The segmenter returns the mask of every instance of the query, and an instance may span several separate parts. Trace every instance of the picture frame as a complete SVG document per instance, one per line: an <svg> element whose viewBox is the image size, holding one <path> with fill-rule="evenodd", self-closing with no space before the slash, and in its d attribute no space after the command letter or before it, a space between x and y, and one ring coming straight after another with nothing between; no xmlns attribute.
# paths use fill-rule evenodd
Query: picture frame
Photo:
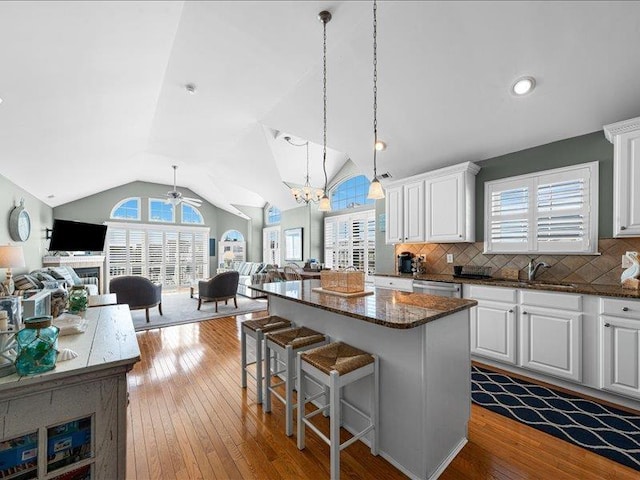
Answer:
<svg viewBox="0 0 640 480"><path fill-rule="evenodd" d="M303 261L303 227L295 227L297 228L285 229L284 232L285 257L285 261Z"/></svg>

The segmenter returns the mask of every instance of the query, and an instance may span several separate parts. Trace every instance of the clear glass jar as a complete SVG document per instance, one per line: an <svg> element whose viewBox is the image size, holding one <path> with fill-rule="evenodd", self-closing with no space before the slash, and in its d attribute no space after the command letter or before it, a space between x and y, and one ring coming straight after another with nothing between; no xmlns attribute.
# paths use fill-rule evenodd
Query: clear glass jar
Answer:
<svg viewBox="0 0 640 480"><path fill-rule="evenodd" d="M84 286L73 286L71 292L69 296L69 313L78 313L83 312L87 309L88 299L88 293Z"/></svg>
<svg viewBox="0 0 640 480"><path fill-rule="evenodd" d="M25 320L23 329L16 334L17 350L17 355L15 363L16 370L19 375L29 375L42 373L54 368L56 363L59 328L52 324L52 316L42 316L40 317L32 317Z"/></svg>

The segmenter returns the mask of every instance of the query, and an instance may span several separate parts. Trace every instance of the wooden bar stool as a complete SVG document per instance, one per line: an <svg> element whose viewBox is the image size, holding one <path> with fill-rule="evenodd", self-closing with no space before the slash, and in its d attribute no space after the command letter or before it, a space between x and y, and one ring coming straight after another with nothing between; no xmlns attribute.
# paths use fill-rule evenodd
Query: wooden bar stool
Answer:
<svg viewBox="0 0 640 480"><path fill-rule="evenodd" d="M372 430L371 453L377 455L379 379L378 357L341 342L334 342L323 346L299 353L298 378L297 445L300 450L305 449L305 427L307 426L330 446L330 471L332 480L338 480L340 476L340 451L350 445ZM368 415L355 406L341 398L341 388L368 375L373 375L373 387L371 393L370 415ZM371 422L366 428L340 445L341 403ZM306 398L304 390L305 379L308 375L331 389L328 404L305 416L305 404L319 397L322 393ZM330 437L326 436L308 420L326 409L330 411Z"/></svg>
<svg viewBox="0 0 640 480"><path fill-rule="evenodd" d="M265 412L271 412L271 394L284 403L286 415L286 435L290 437L293 433L293 410L296 406L293 401L294 381L296 377L296 370L295 365L297 353L328 343L328 337L307 327L298 327L265 334L265 365L266 369L265 382L265 396L263 407ZM284 380L272 385L272 376L284 374ZM275 387L285 385L285 398L275 391ZM284 369L272 372L272 365L284 364ZM277 359L272 362L271 355L272 350L277 353Z"/></svg>
<svg viewBox="0 0 640 480"><path fill-rule="evenodd" d="M257 401L258 405L262 403L263 371L263 350L264 334L268 332L273 332L292 327L292 322L279 316L270 316L253 320L247 320L241 323L241 356L242 378L242 388L247 388L247 373L256 380ZM255 362L247 363L247 345L246 336L248 335L255 339L256 344L255 357ZM256 374L255 376L249 371L247 367L252 364L256 364Z"/></svg>

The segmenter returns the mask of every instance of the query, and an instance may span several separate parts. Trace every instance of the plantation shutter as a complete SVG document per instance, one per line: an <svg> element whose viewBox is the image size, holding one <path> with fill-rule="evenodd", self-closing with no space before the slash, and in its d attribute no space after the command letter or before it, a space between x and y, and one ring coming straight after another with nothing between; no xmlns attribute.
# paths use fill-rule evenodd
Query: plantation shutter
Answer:
<svg viewBox="0 0 640 480"><path fill-rule="evenodd" d="M345 268L352 266L368 275L374 271L375 265L375 211L372 210L325 218L324 238L325 246L325 267L334 269Z"/></svg>
<svg viewBox="0 0 640 480"><path fill-rule="evenodd" d="M336 222L334 219L327 218L325 219L324 238L324 242L325 252L324 259L325 267L330 269L334 268L336 260L336 253L335 249L336 245Z"/></svg>
<svg viewBox="0 0 640 480"><path fill-rule="evenodd" d="M525 251L530 250L529 224L531 210L530 205L530 193L532 181L525 182L503 182L491 185L487 190L488 211L487 216L487 241L491 250L504 251Z"/></svg>
<svg viewBox="0 0 640 480"><path fill-rule="evenodd" d="M164 245L163 232L158 230L150 230L147 232L148 238L148 277L152 282L164 284L163 269Z"/></svg>
<svg viewBox="0 0 640 480"><path fill-rule="evenodd" d="M536 212L536 218L538 250L546 252L571 251L587 251L590 247L589 229L590 225L590 169L586 168L557 174L540 176L537 183Z"/></svg>
<svg viewBox="0 0 640 480"><path fill-rule="evenodd" d="M491 253L581 253L595 253L597 248L598 162L592 162L508 179L489 182L485 183L485 253Z"/></svg>
<svg viewBox="0 0 640 480"><path fill-rule="evenodd" d="M144 231L136 230L129 230L128 250L129 252L127 275L137 275L139 276L146 275L146 251L146 236Z"/></svg>
<svg viewBox="0 0 640 480"><path fill-rule="evenodd" d="M205 278L209 276L209 241L208 233L200 232L194 232L194 269L195 277L193 274L191 278L193 280Z"/></svg>
<svg viewBox="0 0 640 480"><path fill-rule="evenodd" d="M107 269L109 278L125 275L127 274L127 230L122 228L117 228L109 227L107 235Z"/></svg>
<svg viewBox="0 0 640 480"><path fill-rule="evenodd" d="M365 271L365 258L366 236L366 219L356 218L351 221L352 237L352 263L348 266L353 266L360 271Z"/></svg>

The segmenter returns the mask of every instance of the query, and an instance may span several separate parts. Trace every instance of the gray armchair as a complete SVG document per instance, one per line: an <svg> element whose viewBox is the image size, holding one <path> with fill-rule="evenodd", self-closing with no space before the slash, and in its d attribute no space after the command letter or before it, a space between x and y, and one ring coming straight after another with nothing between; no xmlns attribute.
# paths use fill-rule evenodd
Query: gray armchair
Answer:
<svg viewBox="0 0 640 480"><path fill-rule="evenodd" d="M198 310L200 310L203 301L215 301L215 312L218 313L218 301L224 300L226 305L229 299L233 299L235 307L237 309L237 301L236 296L239 280L239 272L235 271L228 271L216 275L210 279L199 281L199 289Z"/></svg>
<svg viewBox="0 0 640 480"><path fill-rule="evenodd" d="M116 293L118 304L128 304L131 310L145 309L146 313L146 321L149 322L149 309L158 305L160 315L162 315L162 300L161 296L162 290L162 285L158 285L153 283L147 278L139 276L120 276L111 279L109 286L110 293Z"/></svg>

